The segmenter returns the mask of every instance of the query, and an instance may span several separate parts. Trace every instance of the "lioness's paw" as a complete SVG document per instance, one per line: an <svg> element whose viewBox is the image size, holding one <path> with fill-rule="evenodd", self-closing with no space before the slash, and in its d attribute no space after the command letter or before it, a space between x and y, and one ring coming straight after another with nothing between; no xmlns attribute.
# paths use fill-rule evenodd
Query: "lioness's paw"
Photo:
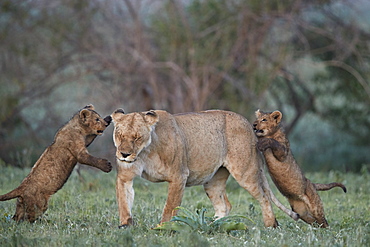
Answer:
<svg viewBox="0 0 370 247"><path fill-rule="evenodd" d="M127 224L124 224L117 227L120 229L125 229L129 227L131 225Z"/></svg>

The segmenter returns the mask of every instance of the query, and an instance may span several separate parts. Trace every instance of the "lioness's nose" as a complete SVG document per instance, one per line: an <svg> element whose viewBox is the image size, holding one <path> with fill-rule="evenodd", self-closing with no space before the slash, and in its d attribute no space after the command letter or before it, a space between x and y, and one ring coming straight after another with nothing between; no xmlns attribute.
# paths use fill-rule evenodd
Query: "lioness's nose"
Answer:
<svg viewBox="0 0 370 247"><path fill-rule="evenodd" d="M121 152L121 154L123 157L124 158L125 158L131 155L132 154L126 153Z"/></svg>

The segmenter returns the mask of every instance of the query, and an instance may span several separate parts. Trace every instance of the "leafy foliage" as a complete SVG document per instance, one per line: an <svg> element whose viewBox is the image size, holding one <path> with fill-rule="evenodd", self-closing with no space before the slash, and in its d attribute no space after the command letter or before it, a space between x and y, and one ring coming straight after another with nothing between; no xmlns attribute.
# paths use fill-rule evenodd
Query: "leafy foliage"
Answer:
<svg viewBox="0 0 370 247"><path fill-rule="evenodd" d="M244 216L227 216L210 222L205 216L206 208L199 209L194 213L187 209L183 207L177 207L176 210L181 210L182 214L181 215L173 216L171 220L168 222L161 223L161 224L154 228L154 230L160 230L183 231L196 231L208 233L214 233L218 231L228 233L235 230L247 230L247 226L239 220L248 218Z"/></svg>

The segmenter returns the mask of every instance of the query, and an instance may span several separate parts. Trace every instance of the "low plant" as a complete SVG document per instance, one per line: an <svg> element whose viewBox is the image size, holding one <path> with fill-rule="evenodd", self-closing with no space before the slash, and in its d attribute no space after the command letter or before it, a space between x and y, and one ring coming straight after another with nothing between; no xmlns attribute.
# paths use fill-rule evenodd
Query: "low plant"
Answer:
<svg viewBox="0 0 370 247"><path fill-rule="evenodd" d="M247 226L241 221L247 219L253 222L252 220L245 216L237 215L228 216L214 220L211 218L205 216L206 208L197 209L195 213L183 207L178 207L174 209L180 211L179 215L175 216L168 222L164 222L152 229L157 230L184 231L196 231L208 233L221 232L228 232L235 230L247 230Z"/></svg>

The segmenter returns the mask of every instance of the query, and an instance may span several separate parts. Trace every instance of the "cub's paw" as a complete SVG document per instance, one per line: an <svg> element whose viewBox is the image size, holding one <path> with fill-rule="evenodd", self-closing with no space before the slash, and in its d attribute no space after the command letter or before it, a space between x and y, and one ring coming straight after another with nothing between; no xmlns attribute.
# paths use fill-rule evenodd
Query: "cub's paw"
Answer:
<svg viewBox="0 0 370 247"><path fill-rule="evenodd" d="M101 163L100 168L101 170L108 173L109 172L112 170L112 166L110 161L103 159Z"/></svg>
<svg viewBox="0 0 370 247"><path fill-rule="evenodd" d="M260 139L257 144L257 148L261 151L262 151L262 152L267 150L267 149L271 147L271 143L269 138L262 138L264 139Z"/></svg>

